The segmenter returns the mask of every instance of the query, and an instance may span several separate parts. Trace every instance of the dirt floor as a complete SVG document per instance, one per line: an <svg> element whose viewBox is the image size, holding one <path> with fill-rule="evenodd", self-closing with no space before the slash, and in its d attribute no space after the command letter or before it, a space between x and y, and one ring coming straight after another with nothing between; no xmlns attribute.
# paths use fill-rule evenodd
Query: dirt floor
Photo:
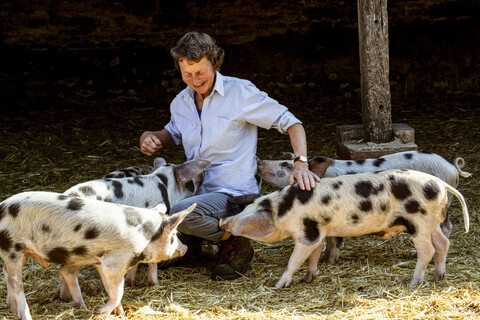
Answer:
<svg viewBox="0 0 480 320"><path fill-rule="evenodd" d="M207 263L173 267L159 271L159 283L153 287L147 287L146 268L140 269L136 288L125 288L123 303L126 314L112 319L421 319L480 318L479 262L480 225L480 143L480 96L467 98L452 95L444 98L393 98L393 122L405 123L415 129L415 139L419 149L434 152L451 161L456 157L464 157L466 164L463 169L473 174L471 178L460 178L459 190L466 199L470 215L470 232L466 234L459 201L454 200L449 213L453 226L445 280L433 284L433 263L427 270L425 283L415 289L408 286L415 267L414 247L409 234L401 234L384 242L373 236L345 240L340 249L340 262L334 266L320 264L318 274L312 284L301 282L306 266L296 273L291 288L277 290L273 286L283 272L293 248L290 239L269 245L254 242L255 253L251 268L244 277L231 281L211 281ZM154 160L141 154L137 143L143 130L160 129L168 120L169 112L147 105L135 106L114 103L102 105L98 104L62 109L12 110L2 113L0 120L0 200L23 191L50 191L61 192L78 183L100 177L113 170L134 165L152 164ZM24 279L27 301L35 319L90 319L94 310L106 302L107 297L95 268L89 267L82 271L79 279L87 310L78 310L73 303L59 301L58 266L43 268L29 260L24 268ZM335 126L361 123L361 108L359 103L339 104L337 98L319 97L287 97L282 100L303 121L308 137L310 155L321 155L335 158ZM258 156L265 159L278 159L286 151L291 151L288 137L271 130L259 132ZM0 283L0 319L16 319L6 304L6 288L3 279ZM168 162L179 163L184 161L183 149L167 150L162 155ZM274 187L263 185L264 192L274 191Z"/></svg>

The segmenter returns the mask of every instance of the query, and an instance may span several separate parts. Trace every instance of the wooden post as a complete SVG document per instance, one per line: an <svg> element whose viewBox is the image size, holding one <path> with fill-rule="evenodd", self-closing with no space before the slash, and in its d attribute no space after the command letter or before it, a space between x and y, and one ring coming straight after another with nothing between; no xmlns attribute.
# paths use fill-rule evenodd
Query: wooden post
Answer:
<svg viewBox="0 0 480 320"><path fill-rule="evenodd" d="M387 0L357 0L358 10L359 48L361 81L361 97L363 121L363 127L366 141L376 143L385 143L391 141L392 135L391 100L389 82L389 64Z"/></svg>

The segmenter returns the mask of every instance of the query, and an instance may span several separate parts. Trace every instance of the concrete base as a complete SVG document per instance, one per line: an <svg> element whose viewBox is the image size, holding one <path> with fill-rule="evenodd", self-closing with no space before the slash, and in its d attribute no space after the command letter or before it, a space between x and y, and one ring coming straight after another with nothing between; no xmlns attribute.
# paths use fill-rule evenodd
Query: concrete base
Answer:
<svg viewBox="0 0 480 320"><path fill-rule="evenodd" d="M405 124L399 123L392 123L393 136L393 140L387 143L383 143L377 144L369 142L364 142L364 133L362 125L345 125L336 127L337 147L337 155L340 159L347 160L356 160L379 157L388 154L405 151L417 150L417 146L414 141L414 129Z"/></svg>

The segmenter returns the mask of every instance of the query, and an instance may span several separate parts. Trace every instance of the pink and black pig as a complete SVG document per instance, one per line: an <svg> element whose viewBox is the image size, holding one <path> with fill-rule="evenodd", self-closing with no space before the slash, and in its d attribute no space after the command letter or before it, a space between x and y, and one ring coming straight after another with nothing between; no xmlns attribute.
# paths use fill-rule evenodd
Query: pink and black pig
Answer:
<svg viewBox="0 0 480 320"><path fill-rule="evenodd" d="M7 304L21 319L28 320L32 319L24 292L22 277L22 268L26 258L31 257L44 267L48 267L52 263L61 264L60 275L62 286L59 298L67 300L72 299L80 309L85 307L77 277L79 271L86 265L93 265L97 268L109 298L108 302L94 313L99 317L105 317L112 313L123 314L121 302L124 288L124 277L128 269L140 262L147 263L155 263L184 255L187 249L177 238L177 227L195 206L171 216L163 214L163 208L146 209L49 192L25 192L13 196L0 203L0 256L4 262L3 270L7 286Z"/></svg>
<svg viewBox="0 0 480 320"><path fill-rule="evenodd" d="M444 276L446 259L450 242L441 229L441 223L445 220L448 203L448 192L454 195L461 201L466 231L469 227L469 216L464 198L456 189L435 176L414 170L388 170L383 172L354 174L331 178L322 178L312 191L302 191L297 185L289 186L256 199L237 215L223 219L218 223L222 229L236 236L241 236L267 243L273 243L289 237L293 238L295 246L285 271L276 284L277 288L288 287L292 281L292 277L307 258L309 259L305 281L310 283L315 277L323 242L326 237L354 237L377 234L383 239L387 239L403 231L410 233L417 251L417 264L410 285L414 286L423 282L427 265L435 254L435 266L434 281L438 281Z"/></svg>
<svg viewBox="0 0 480 320"><path fill-rule="evenodd" d="M387 155L378 158L374 158L359 160L336 160L321 156L313 157L309 157L309 169L320 177L328 178L346 175L369 172L374 172L395 169L406 169L419 171L431 174L441 179L456 189L459 183L459 175L463 177L468 177L472 174L461 170L464 165L464 159L460 157L455 158L452 164L438 154L422 151L406 151ZM258 173L263 180L278 187L282 188L289 185L289 178L293 169L293 154L289 153L284 153L286 160L263 160L257 159ZM339 258L339 246L343 239L338 237L336 238L327 238L327 244L325 252L325 259L330 264L335 264ZM447 217L441 226L442 230L447 237L450 236L452 225L447 215ZM448 197L450 202L451 196Z"/></svg>

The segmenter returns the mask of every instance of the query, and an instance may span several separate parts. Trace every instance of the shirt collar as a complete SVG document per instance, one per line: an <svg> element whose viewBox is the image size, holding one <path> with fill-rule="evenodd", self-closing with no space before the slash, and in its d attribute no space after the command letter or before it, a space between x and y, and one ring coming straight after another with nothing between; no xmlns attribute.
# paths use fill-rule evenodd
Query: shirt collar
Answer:
<svg viewBox="0 0 480 320"><path fill-rule="evenodd" d="M216 91L217 92L221 95L224 96L224 76L222 75L217 71L216 74L216 78L215 82L214 87L211 94L212 94ZM191 87L187 86L185 93L183 97L185 98L190 97L193 99L194 91Z"/></svg>

